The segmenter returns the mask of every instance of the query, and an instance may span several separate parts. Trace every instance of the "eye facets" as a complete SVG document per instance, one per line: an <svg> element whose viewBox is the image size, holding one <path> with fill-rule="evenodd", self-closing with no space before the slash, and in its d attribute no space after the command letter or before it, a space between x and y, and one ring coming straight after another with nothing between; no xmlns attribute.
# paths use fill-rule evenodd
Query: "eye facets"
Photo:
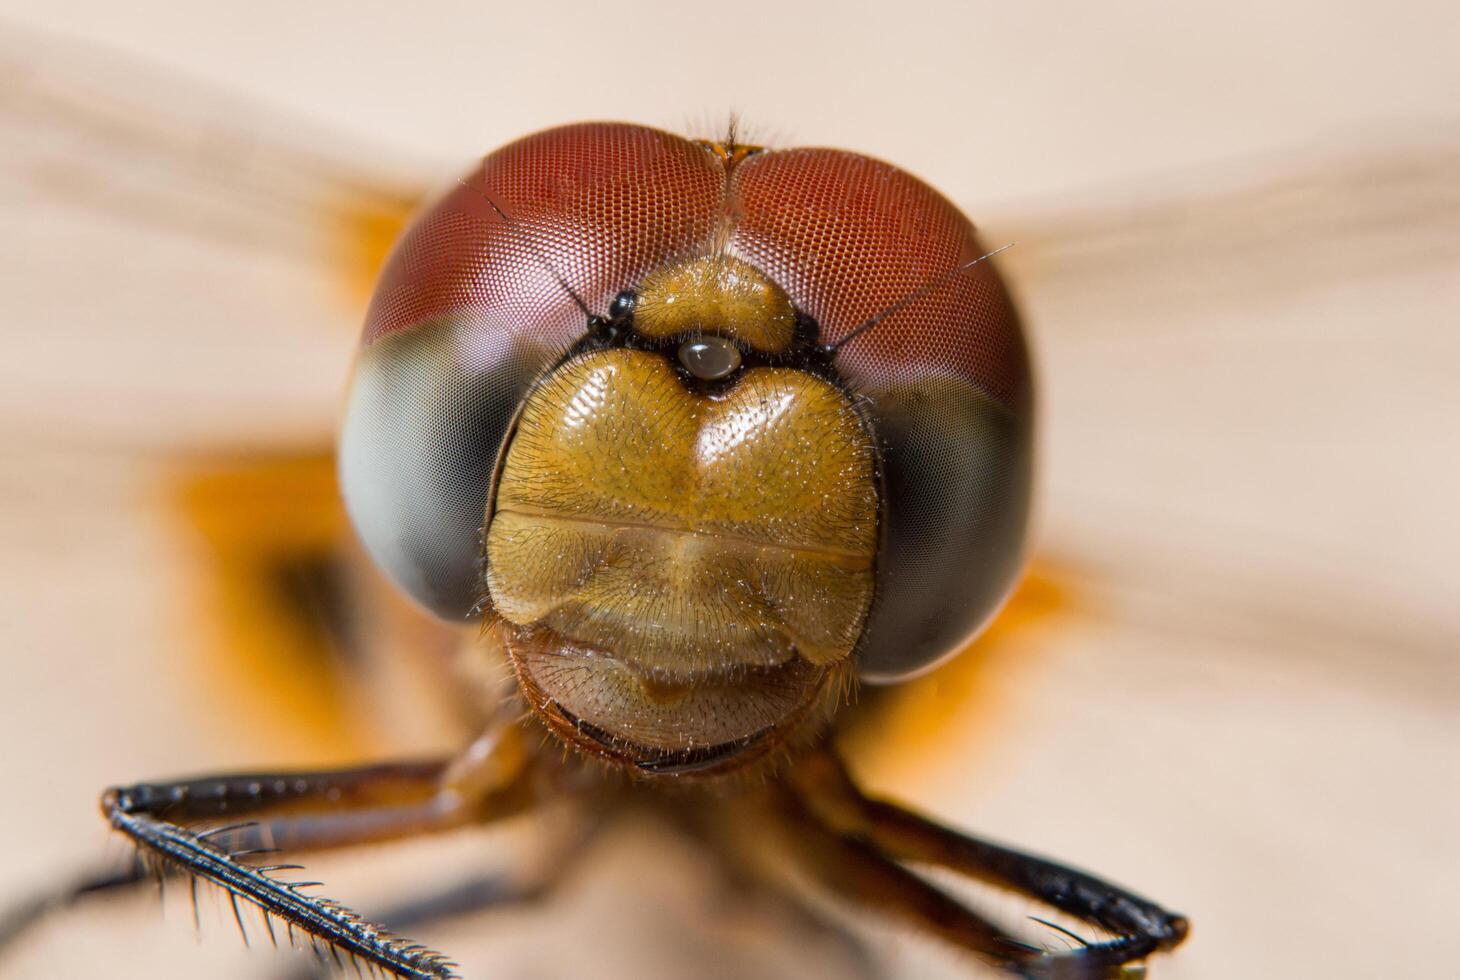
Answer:
<svg viewBox="0 0 1460 980"><path fill-rule="evenodd" d="M733 343L722 337L708 336L686 341L678 349L678 360L694 376L703 380L718 380L731 374L741 366L741 354Z"/></svg>

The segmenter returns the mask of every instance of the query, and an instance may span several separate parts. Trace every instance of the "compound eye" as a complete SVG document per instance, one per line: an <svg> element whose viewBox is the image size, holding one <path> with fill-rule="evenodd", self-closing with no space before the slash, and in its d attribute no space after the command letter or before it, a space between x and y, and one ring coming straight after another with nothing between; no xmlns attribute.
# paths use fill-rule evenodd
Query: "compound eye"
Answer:
<svg viewBox="0 0 1460 980"><path fill-rule="evenodd" d="M682 365L697 378L708 381L721 379L735 372L741 366L741 353L731 341L717 336L708 336L686 341L679 347L678 358Z"/></svg>

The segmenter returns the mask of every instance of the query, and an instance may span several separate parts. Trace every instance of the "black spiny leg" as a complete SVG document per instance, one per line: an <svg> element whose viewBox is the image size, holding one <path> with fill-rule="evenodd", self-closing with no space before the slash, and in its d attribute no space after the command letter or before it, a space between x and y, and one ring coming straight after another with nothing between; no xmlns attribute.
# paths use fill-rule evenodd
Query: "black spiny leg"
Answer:
<svg viewBox="0 0 1460 980"><path fill-rule="evenodd" d="M349 957L395 976L421 980L454 976L451 963L439 954L395 936L334 901L301 892L306 884L279 877L298 865L249 862L250 858L280 850L330 847L432 832L509 815L531 805L525 762L515 729L494 729L456 759L391 764L325 772L230 776L110 789L103 796L101 808L113 827L130 837L145 859L224 888L237 913L239 899L259 907L273 937L275 920L283 924L291 938L300 933L325 946L334 958ZM223 825L198 829L202 821Z"/></svg>
<svg viewBox="0 0 1460 980"><path fill-rule="evenodd" d="M1156 952L1169 951L1181 943L1190 927L1186 919L1130 892L1081 871L955 832L894 804L867 799L855 785L838 758L827 750L805 757L795 769L787 799L788 812L814 847L807 852L821 857L822 875L836 877L845 890L980 954L1000 966L1025 977L1101 980L1132 975L1127 967ZM1115 938L1064 951L1039 950L1003 933L903 867L899 862L921 863L942 867L1028 896L1115 934Z"/></svg>

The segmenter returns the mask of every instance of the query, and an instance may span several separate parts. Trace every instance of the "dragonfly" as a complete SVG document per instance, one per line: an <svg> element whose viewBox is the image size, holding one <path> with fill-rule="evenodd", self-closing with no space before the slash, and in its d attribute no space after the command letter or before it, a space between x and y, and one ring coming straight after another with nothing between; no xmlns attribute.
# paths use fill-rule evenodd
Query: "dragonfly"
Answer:
<svg viewBox="0 0 1460 980"><path fill-rule="evenodd" d="M1044 526L1033 567L1000 623L954 664L879 698L869 722L845 735L858 774L954 820L1080 856L1181 903L1211 934L1192 943L1193 975L1236 975L1256 947L1273 973L1332 975L1399 954L1331 928L1359 908L1378 934L1434 931L1453 897L1428 876L1456 804L1430 772L1435 750L1453 744L1455 618L1444 567L1446 501L1453 499L1453 399L1442 370L1456 343L1435 325L1456 297L1458 144L1441 136L1417 142L1333 147L1097 190L1055 208L975 215L990 239L1018 241L1004 265L1032 320L1046 403ZM72 91L24 57L7 65L6 131L21 155L4 175L15 308L1 424L6 428L12 690L9 778L47 797L6 815L14 891L65 876L94 832L94 793L121 773L212 769L221 762L323 765L453 744L433 663L455 639L411 613L361 563L334 503L327 447L371 269L430 181L359 170L337 155L200 117L169 118L164 94L139 106L117 97L132 84ZM631 827L603 854L531 941L490 929L472 943L438 942L463 958L468 976L536 961L550 975L596 962L542 949L543 937L640 927L647 951L623 963L672 975L717 941L790 976L797 944L845 971L867 970L864 941L742 890ZM221 942L135 963L127 939L176 931L130 914L81 909L20 950L0 971L145 971L261 970ZM451 882L475 844L451 839L397 857L377 856L359 892L380 903L421 885L419 866ZM889 971L960 976L975 968L887 935ZM687 922L683 888L738 898ZM617 911L626 879L648 891L640 915ZM745 937L793 932L817 935L759 951ZM1311 881L1349 874L1328 904L1314 900ZM333 862L320 875L349 893L351 865ZM1366 858L1335 870L1333 852L1356 840ZM1407 834L1383 835L1384 814L1405 811ZM96 948L67 938L98 925ZM769 906L749 928L744 907ZM694 938L667 950L667 932Z"/></svg>

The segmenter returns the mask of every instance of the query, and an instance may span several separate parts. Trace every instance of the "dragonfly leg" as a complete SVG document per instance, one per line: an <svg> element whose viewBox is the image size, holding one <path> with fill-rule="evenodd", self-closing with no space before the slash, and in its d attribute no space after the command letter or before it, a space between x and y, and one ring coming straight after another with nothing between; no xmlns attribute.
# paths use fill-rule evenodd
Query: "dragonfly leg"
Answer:
<svg viewBox="0 0 1460 980"><path fill-rule="evenodd" d="M576 860L588 847L599 829L600 821L590 820L563 837L538 866L520 872L490 872L472 875L447 887L408 899L371 916L371 920L397 934L432 926L494 909L545 901L566 878ZM285 973L283 980L324 980L333 973L329 963L309 963L301 969Z"/></svg>
<svg viewBox="0 0 1460 980"><path fill-rule="evenodd" d="M787 878L788 863L765 845L761 832L765 818L757 808L755 815L740 816L738 811L716 807L711 818L688 819L682 827L716 865L725 897L721 900L730 908L754 910L755 914L798 936L798 944L833 954L818 965L818 974L865 980L883 980L885 973L874 949L853 926L818 906L795 881ZM755 931L759 941L765 941L759 929Z"/></svg>
<svg viewBox="0 0 1460 980"><path fill-rule="evenodd" d="M1172 949L1187 936L1188 920L1132 893L1089 874L951 830L895 804L866 798L834 754L823 750L801 760L793 770L784 799L789 816L797 822L823 874L856 898L894 913L1021 976L1099 980L1140 975L1136 964L1151 954ZM1113 934L1113 939L1085 942L1069 950L1044 950L1012 937L903 866L903 862L941 867L1027 896Z"/></svg>
<svg viewBox="0 0 1460 980"><path fill-rule="evenodd" d="M515 727L497 726L454 758L385 764L322 772L245 774L111 788L102 797L102 811L113 827L136 843L144 861L223 887L237 912L240 899L258 907L272 938L276 921L290 934L321 945L334 958L349 957L395 976L424 979L453 976L451 963L438 954L395 936L338 903L303 891L308 884L281 877L299 866L273 863L273 853L348 845L434 832L511 815L532 805L526 757Z"/></svg>

